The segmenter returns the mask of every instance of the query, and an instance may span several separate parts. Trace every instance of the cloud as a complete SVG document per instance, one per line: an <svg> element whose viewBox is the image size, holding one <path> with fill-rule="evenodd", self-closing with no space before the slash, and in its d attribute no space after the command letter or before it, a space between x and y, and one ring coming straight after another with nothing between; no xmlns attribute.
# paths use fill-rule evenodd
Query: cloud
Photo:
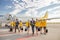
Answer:
<svg viewBox="0 0 60 40"><path fill-rule="evenodd" d="M48 18L50 18L54 17L52 18L56 17L60 17L60 2L56 0L20 0L22 1L18 0L13 0L13 2L12 2L14 6L15 9L14 10L9 13L13 15L17 15L17 17L18 17L22 16L20 17L26 17L26 16L29 17L40 17L44 16L45 12L48 11ZM22 18L23 19L25 19L23 21L26 19ZM54 21L53 19L52 21ZM29 18L27 18L27 19L28 19ZM56 20L55 19L55 21L56 21Z"/></svg>
<svg viewBox="0 0 60 40"><path fill-rule="evenodd" d="M33 17L37 16L37 11L34 9L29 9L28 12L25 13L25 16L29 16Z"/></svg>
<svg viewBox="0 0 60 40"><path fill-rule="evenodd" d="M60 17L60 9L59 8L56 10L50 11L49 14L49 18L51 18Z"/></svg>
<svg viewBox="0 0 60 40"><path fill-rule="evenodd" d="M59 10L60 10L60 6L58 6L56 7L51 9L48 11L53 12Z"/></svg>
<svg viewBox="0 0 60 40"><path fill-rule="evenodd" d="M10 14L17 15L19 13L21 14L22 12L23 16L40 16L40 15L43 15L43 13L45 13L48 10L49 11L52 10L52 8L54 8L55 5L57 7L58 4L60 3L57 4L57 0L22 0L21 2L19 0L13 0L13 4L15 9L12 12L10 12ZM28 8L27 11L22 11L25 10L27 8ZM53 2L53 4L50 3ZM39 11L36 10L39 9ZM53 5L53 4L55 4Z"/></svg>
<svg viewBox="0 0 60 40"><path fill-rule="evenodd" d="M15 15L21 11L19 9L15 9L15 10L9 13L10 14Z"/></svg>
<svg viewBox="0 0 60 40"><path fill-rule="evenodd" d="M13 3L15 9L14 10L10 12L10 14L15 15L19 13L23 8L23 6L22 8L20 4L16 4L19 3L18 0L15 0L11 3ZM16 2L16 3L15 4L15 2Z"/></svg>
<svg viewBox="0 0 60 40"><path fill-rule="evenodd" d="M7 9L9 9L13 7L8 5L4 7Z"/></svg>

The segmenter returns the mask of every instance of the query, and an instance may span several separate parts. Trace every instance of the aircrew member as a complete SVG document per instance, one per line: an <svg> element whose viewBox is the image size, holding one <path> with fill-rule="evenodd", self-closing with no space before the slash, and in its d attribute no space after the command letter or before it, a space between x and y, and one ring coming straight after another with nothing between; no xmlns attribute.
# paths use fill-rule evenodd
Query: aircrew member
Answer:
<svg viewBox="0 0 60 40"><path fill-rule="evenodd" d="M23 24L21 20L20 19L19 26L20 29L22 33L23 31Z"/></svg>
<svg viewBox="0 0 60 40"><path fill-rule="evenodd" d="M31 22L30 22L32 30L32 35L34 35L35 30L34 32L35 24L35 20L32 18Z"/></svg>
<svg viewBox="0 0 60 40"><path fill-rule="evenodd" d="M40 20L40 24L41 34L42 32L42 27L44 30L44 34L46 34L46 20Z"/></svg>
<svg viewBox="0 0 60 40"><path fill-rule="evenodd" d="M37 36L38 35L38 31L39 23L38 19L36 19L35 23L36 31Z"/></svg>
<svg viewBox="0 0 60 40"><path fill-rule="evenodd" d="M15 26L16 25L14 21L13 21L11 22L10 23L10 27L11 25L10 30L13 31L13 29Z"/></svg>
<svg viewBox="0 0 60 40"><path fill-rule="evenodd" d="M28 32L27 33L29 34L30 23L29 19L26 23L26 27Z"/></svg>
<svg viewBox="0 0 60 40"><path fill-rule="evenodd" d="M15 31L15 33L17 28L20 33L20 31L18 27L19 23L18 19L17 18L15 24L16 22Z"/></svg>

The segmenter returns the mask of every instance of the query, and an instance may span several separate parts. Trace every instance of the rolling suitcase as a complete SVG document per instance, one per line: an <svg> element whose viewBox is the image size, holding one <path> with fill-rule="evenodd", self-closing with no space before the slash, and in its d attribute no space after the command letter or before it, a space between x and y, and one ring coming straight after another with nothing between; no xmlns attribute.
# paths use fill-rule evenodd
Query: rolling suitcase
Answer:
<svg viewBox="0 0 60 40"><path fill-rule="evenodd" d="M40 28L38 28L38 31L40 31Z"/></svg>
<svg viewBox="0 0 60 40"><path fill-rule="evenodd" d="M14 29L10 28L10 32L14 31L12 30Z"/></svg>
<svg viewBox="0 0 60 40"><path fill-rule="evenodd" d="M46 33L48 33L48 29L46 29Z"/></svg>
<svg viewBox="0 0 60 40"><path fill-rule="evenodd" d="M27 31L27 28L25 28L25 31Z"/></svg>
<svg viewBox="0 0 60 40"><path fill-rule="evenodd" d="M20 29L23 30L23 28Z"/></svg>

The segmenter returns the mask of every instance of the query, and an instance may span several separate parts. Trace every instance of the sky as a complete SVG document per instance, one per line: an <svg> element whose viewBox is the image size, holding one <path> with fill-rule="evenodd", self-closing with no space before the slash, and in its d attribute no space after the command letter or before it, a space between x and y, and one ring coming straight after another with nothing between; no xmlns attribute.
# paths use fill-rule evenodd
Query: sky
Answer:
<svg viewBox="0 0 60 40"><path fill-rule="evenodd" d="M30 17L28 16L36 17L40 17L44 16L45 12L48 11L48 18L59 17L60 17L60 0L0 0L0 15L11 14L12 15L16 15L18 17L23 16L25 16Z"/></svg>

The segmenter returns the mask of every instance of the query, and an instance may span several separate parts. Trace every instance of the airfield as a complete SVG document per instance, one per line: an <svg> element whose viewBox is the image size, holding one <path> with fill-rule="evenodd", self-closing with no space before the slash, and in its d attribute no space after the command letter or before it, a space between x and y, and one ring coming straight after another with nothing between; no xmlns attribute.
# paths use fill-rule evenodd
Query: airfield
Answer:
<svg viewBox="0 0 60 40"><path fill-rule="evenodd" d="M0 40L60 40L60 23L48 23L47 25L48 33L46 35L42 34L40 34L40 31L38 35L36 35L36 32L34 36L31 35L31 28L30 30L30 34L26 34L28 33L24 31L23 33L17 32L18 33L11 32L10 33L8 28L0 28Z"/></svg>

